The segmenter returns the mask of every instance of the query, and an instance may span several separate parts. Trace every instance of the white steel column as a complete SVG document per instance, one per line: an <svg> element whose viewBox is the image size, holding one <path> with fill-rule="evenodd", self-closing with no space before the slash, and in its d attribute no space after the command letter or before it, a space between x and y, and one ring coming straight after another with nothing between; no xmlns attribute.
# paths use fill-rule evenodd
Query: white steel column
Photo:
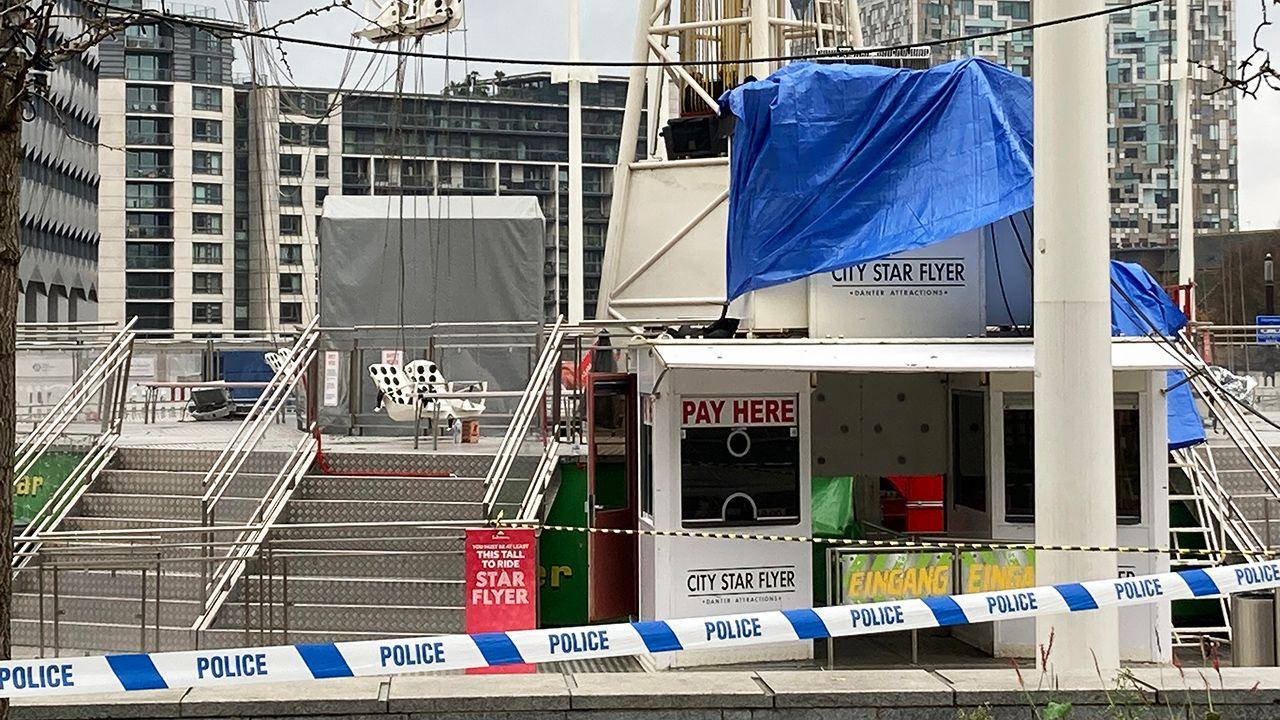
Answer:
<svg viewBox="0 0 1280 720"><path fill-rule="evenodd" d="M750 50L752 58L765 58L773 55L770 39L772 35L770 21L769 0L750 0ZM762 61L751 62L751 74L758 79L763 79L771 75L770 63Z"/></svg>
<svg viewBox="0 0 1280 720"><path fill-rule="evenodd" d="M1191 22L1189 0L1177 0L1175 25L1176 29L1176 56L1173 71L1176 82L1177 131L1178 245L1178 285L1193 285L1195 273L1195 204L1194 169L1191 124L1191 73L1190 48ZM1194 314L1194 286L1188 292L1190 296L1188 304Z"/></svg>
<svg viewBox="0 0 1280 720"><path fill-rule="evenodd" d="M1116 541L1113 406L1113 382L1110 351L1109 234L1106 62L1106 18L1100 17L1034 31L1035 210L1034 336L1035 500L1036 542L1045 544L1114 545ZM1094 656L1103 669L1119 667L1118 618L1114 609L1037 618L1037 642L1046 647L1053 631L1052 669L1094 671ZM1116 578L1116 558L1110 553L1037 552L1037 583L1047 584ZM1038 5L1038 22L1103 10L1104 0L1056 0Z"/></svg>
<svg viewBox="0 0 1280 720"><path fill-rule="evenodd" d="M584 318L583 182L582 133L582 83L579 67L570 67L568 89L569 97L569 178L568 298L567 319L571 325L580 325ZM579 0L569 0L569 60L575 62L580 60L580 35Z"/></svg>

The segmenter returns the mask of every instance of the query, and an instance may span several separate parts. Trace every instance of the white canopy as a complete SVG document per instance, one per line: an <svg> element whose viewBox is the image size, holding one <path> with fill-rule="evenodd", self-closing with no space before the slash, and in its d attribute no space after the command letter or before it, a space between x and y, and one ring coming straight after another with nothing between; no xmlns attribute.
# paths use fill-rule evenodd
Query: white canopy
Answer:
<svg viewBox="0 0 1280 720"><path fill-rule="evenodd" d="M1034 367L1034 349L1030 340L998 340L988 339L896 341L804 340L762 340L742 339L717 341L699 340L656 340L649 343L660 365L674 369L792 370L811 372L1031 372ZM1112 344L1112 369L1119 371L1178 369L1182 367L1173 356L1173 349L1145 339L1115 339Z"/></svg>

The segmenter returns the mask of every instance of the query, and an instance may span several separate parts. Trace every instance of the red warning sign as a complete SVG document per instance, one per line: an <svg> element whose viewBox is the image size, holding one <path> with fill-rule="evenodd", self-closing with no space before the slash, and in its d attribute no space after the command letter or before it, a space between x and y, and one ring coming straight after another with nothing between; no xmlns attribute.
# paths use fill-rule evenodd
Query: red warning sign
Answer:
<svg viewBox="0 0 1280 720"><path fill-rule="evenodd" d="M466 534L465 559L465 620L467 633L475 633L535 629L537 622L536 588L537 584L536 533L531 529L467 529ZM467 671L477 673L510 672L533 672L532 665L509 665L490 668L478 668Z"/></svg>

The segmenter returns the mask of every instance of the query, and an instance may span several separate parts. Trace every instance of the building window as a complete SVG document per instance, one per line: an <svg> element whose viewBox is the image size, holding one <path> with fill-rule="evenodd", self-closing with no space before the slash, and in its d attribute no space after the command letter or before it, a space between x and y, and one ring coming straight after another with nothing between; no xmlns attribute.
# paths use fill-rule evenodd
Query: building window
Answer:
<svg viewBox="0 0 1280 720"><path fill-rule="evenodd" d="M1005 516L1007 522L1034 523L1034 412L1028 401L1004 409ZM1141 462L1139 412L1136 408L1121 407L1114 410L1117 523L1122 524L1138 524L1141 520Z"/></svg>
<svg viewBox="0 0 1280 720"><path fill-rule="evenodd" d="M193 87L192 92L192 101L193 109L197 110L212 111L221 111L222 107L222 96L220 88L197 87Z"/></svg>
<svg viewBox="0 0 1280 720"><path fill-rule="evenodd" d="M193 274L193 294L221 294L223 290L222 287L222 273L198 272Z"/></svg>
<svg viewBox="0 0 1280 720"><path fill-rule="evenodd" d="M280 205L293 207L302 205L302 188L299 186L280 186Z"/></svg>
<svg viewBox="0 0 1280 720"><path fill-rule="evenodd" d="M302 235L302 216L298 215L280 215L280 234L286 236L298 236Z"/></svg>
<svg viewBox="0 0 1280 720"><path fill-rule="evenodd" d="M156 302L135 302L126 304L125 309L126 317L137 317L137 321L134 327L140 330L171 330L173 326L172 316L173 312L172 303Z"/></svg>
<svg viewBox="0 0 1280 720"><path fill-rule="evenodd" d="M218 205L222 204L222 185L210 183L193 183L193 204L203 204Z"/></svg>
<svg viewBox="0 0 1280 720"><path fill-rule="evenodd" d="M222 175L222 154L218 152L198 150L193 150L193 165L192 170L193 174L210 175Z"/></svg>
<svg viewBox="0 0 1280 720"><path fill-rule="evenodd" d="M126 274L126 299L156 300L171 299L173 295L172 288L172 272L131 272Z"/></svg>
<svg viewBox="0 0 1280 720"><path fill-rule="evenodd" d="M222 123L218 120L214 120L195 118L192 122L192 141L197 142L218 143L222 143Z"/></svg>
<svg viewBox="0 0 1280 720"><path fill-rule="evenodd" d="M303 173L303 166L301 154L282 154L279 156L280 170L280 177L301 177Z"/></svg>
<svg viewBox="0 0 1280 720"><path fill-rule="evenodd" d="M172 269L172 244L165 242L127 242L126 247L126 269Z"/></svg>
<svg viewBox="0 0 1280 720"><path fill-rule="evenodd" d="M304 145L304 128L300 124L286 122L280 124L280 140L282 145Z"/></svg>
<svg viewBox="0 0 1280 720"><path fill-rule="evenodd" d="M327 186L317 186L315 189L315 204L318 206L323 206L324 200L327 196L329 189Z"/></svg>
<svg viewBox="0 0 1280 720"><path fill-rule="evenodd" d="M167 81L171 79L167 56L142 53L127 53L125 57L125 80L156 81Z"/></svg>
<svg viewBox="0 0 1280 720"><path fill-rule="evenodd" d="M126 238L173 238L172 216L168 213L126 212Z"/></svg>
<svg viewBox="0 0 1280 720"><path fill-rule="evenodd" d="M279 263L282 265L302 265L302 244L281 244L279 247Z"/></svg>
<svg viewBox="0 0 1280 720"><path fill-rule="evenodd" d="M167 119L155 118L139 118L131 117L126 119L126 144L133 145L172 145L171 121Z"/></svg>
<svg viewBox="0 0 1280 720"><path fill-rule="evenodd" d="M286 324L296 324L302 322L302 304L298 302L281 302L280 307L279 322Z"/></svg>
<svg viewBox="0 0 1280 720"><path fill-rule="evenodd" d="M213 56L191 55L192 69L192 81L198 83L223 83L223 63L221 58Z"/></svg>
<svg viewBox="0 0 1280 720"><path fill-rule="evenodd" d="M126 150L126 177L132 178L155 179L172 177L172 152L167 150Z"/></svg>
<svg viewBox="0 0 1280 720"><path fill-rule="evenodd" d="M192 320L193 324L218 324L223 321L222 304L218 303L199 302L192 304Z"/></svg>
<svg viewBox="0 0 1280 720"><path fill-rule="evenodd" d="M281 295L298 294L302 294L302 275L295 273L281 273L279 276L279 291Z"/></svg>
<svg viewBox="0 0 1280 720"><path fill-rule="evenodd" d="M126 191L125 206L129 209L163 209L172 208L171 183L126 182Z"/></svg>
<svg viewBox="0 0 1280 720"><path fill-rule="evenodd" d="M953 504L958 507L964 507L986 513L987 503L985 399L981 393L957 391L952 394L952 474L954 478Z"/></svg>
<svg viewBox="0 0 1280 720"><path fill-rule="evenodd" d="M328 155L317 155L314 157L315 173L315 178L328 178Z"/></svg>
<svg viewBox="0 0 1280 720"><path fill-rule="evenodd" d="M223 215L214 213L203 213L197 212L192 215L193 234L203 234L220 235L223 231Z"/></svg>
<svg viewBox="0 0 1280 720"><path fill-rule="evenodd" d="M796 398L749 399L725 399L726 404L743 403L747 416L753 411L753 403L760 403L760 417L774 417L778 422L743 426L687 425L681 428L680 443L682 521L685 526L738 526L760 524L794 524L800 521L800 440L795 415ZM764 403L777 403L770 415L765 415ZM725 482L725 478L740 478L744 481L734 486ZM719 400L704 399L696 402L712 403Z"/></svg>
<svg viewBox="0 0 1280 720"><path fill-rule="evenodd" d="M193 244L193 264L208 264L221 265L223 261L222 245L217 243L206 243L198 242Z"/></svg>
<svg viewBox="0 0 1280 720"><path fill-rule="evenodd" d="M219 53L223 51L222 40L211 32L197 28L192 30L191 39L191 45L194 50Z"/></svg>
<svg viewBox="0 0 1280 720"><path fill-rule="evenodd" d="M148 85L128 85L126 89L126 113L170 113L172 107L170 101L170 88L166 86Z"/></svg>

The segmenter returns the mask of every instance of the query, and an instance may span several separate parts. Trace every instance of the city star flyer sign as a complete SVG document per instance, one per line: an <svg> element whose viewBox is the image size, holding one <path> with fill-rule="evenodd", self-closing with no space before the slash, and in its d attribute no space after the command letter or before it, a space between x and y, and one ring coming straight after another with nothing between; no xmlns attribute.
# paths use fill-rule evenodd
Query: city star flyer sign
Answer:
<svg viewBox="0 0 1280 720"><path fill-rule="evenodd" d="M0 661L0 697L56 697L77 694L213 686L232 687L255 683L389 675L630 656L685 650L720 649L1073 613L1193 598L1206 598L1280 587L1280 560L1203 569L989 592L838 606L555 629L529 630L266 647Z"/></svg>

